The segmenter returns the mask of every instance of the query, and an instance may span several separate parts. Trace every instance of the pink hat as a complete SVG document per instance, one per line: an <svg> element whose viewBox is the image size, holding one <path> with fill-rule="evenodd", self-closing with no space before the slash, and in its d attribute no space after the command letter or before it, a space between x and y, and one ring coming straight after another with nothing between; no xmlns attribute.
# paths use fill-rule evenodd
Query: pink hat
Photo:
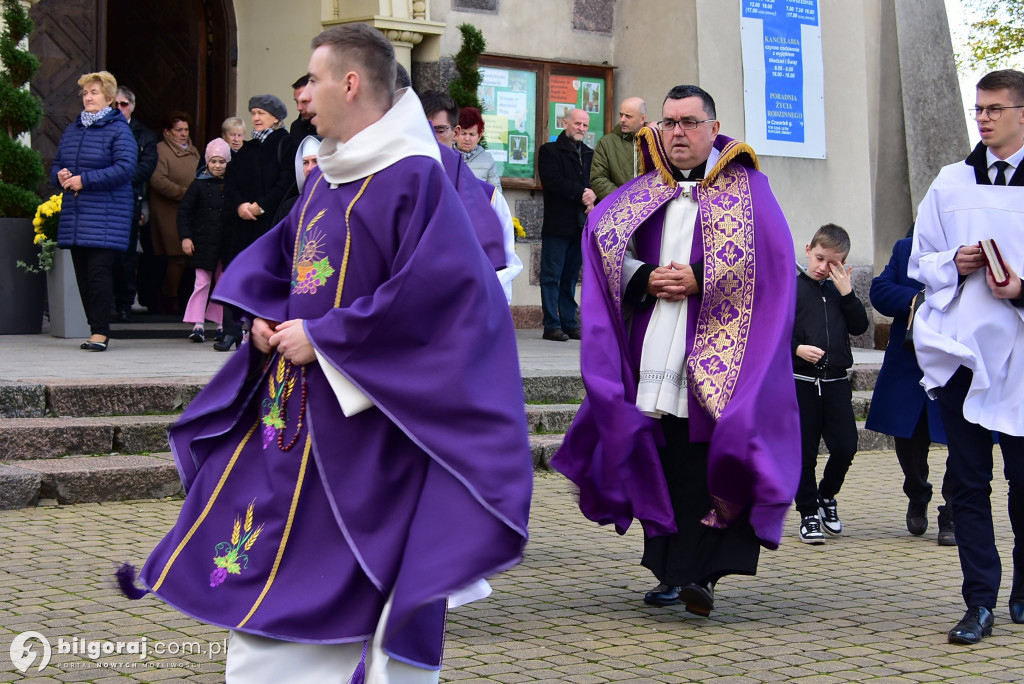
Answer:
<svg viewBox="0 0 1024 684"><path fill-rule="evenodd" d="M227 162L231 162L231 150L229 144L223 139L218 137L209 142L206 148L205 155L205 160L207 164L212 157L221 157Z"/></svg>

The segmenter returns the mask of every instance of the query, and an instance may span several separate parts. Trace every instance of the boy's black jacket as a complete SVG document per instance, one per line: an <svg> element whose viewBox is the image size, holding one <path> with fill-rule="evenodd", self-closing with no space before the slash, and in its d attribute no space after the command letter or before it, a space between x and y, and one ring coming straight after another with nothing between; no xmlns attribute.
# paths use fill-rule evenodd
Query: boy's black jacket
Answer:
<svg viewBox="0 0 1024 684"><path fill-rule="evenodd" d="M845 296L841 295L831 280L815 281L798 267L796 313L794 323L792 343L794 373L811 377L832 378L843 377L853 363L850 336L864 333L868 328L868 319L864 306L853 292ZM825 358L817 364L812 364L796 356L795 351L798 345L812 345L825 350Z"/></svg>

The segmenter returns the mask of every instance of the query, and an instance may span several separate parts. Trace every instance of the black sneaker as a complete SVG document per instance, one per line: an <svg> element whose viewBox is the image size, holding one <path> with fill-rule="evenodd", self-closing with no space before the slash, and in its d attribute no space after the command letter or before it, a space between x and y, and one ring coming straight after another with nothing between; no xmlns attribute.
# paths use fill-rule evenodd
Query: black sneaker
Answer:
<svg viewBox="0 0 1024 684"><path fill-rule="evenodd" d="M809 515L802 518L799 530L799 536L801 541L808 544L819 545L825 543L825 537L821 530L821 523L818 515Z"/></svg>
<svg viewBox="0 0 1024 684"><path fill-rule="evenodd" d="M189 335L188 338L189 339L196 343L203 343L205 340L205 333L204 328L200 327L195 327Z"/></svg>
<svg viewBox="0 0 1024 684"><path fill-rule="evenodd" d="M842 525L837 512L837 504L835 499L819 499L818 502L821 525L824 531L833 536L839 536L842 532Z"/></svg>

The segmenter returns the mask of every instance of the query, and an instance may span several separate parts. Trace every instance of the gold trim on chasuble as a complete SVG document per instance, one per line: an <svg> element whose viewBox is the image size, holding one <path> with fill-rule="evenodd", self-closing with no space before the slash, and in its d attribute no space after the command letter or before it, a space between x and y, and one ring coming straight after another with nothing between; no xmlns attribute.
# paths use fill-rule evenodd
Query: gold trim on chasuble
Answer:
<svg viewBox="0 0 1024 684"><path fill-rule="evenodd" d="M248 613L235 628L241 628L252 618L271 588L279 569L292 528L302 486L304 482L312 444L311 435L307 432L298 474L285 526L272 567L264 587ZM220 494L244 447L262 422L258 420L239 443L199 516L169 558L152 590L156 592L164 582L173 564L206 519ZM350 217L354 205L362 196L372 178L372 173L366 179L358 192L346 208L345 217L345 247L334 304L334 309L340 305L350 252L351 242ZM323 176L319 176L300 214L299 224L300 228L297 232L294 255L297 263L304 233L312 228L325 215L325 210L318 213L302 231L305 212ZM273 383L274 373L270 372L269 382Z"/></svg>
<svg viewBox="0 0 1024 684"><path fill-rule="evenodd" d="M622 193L602 216L594 231L594 239L600 254L611 297L617 309L621 310L621 300L623 292L622 273L622 263L628 243L635 230L655 212L674 196L678 188L674 181L667 185L656 173L650 173L639 178L626 192Z"/></svg>
<svg viewBox="0 0 1024 684"><path fill-rule="evenodd" d="M686 363L688 380L700 405L717 421L734 392L746 349L752 314L755 280L753 212L747 168L735 163L719 173L710 184L698 186L702 234L704 243L704 287L693 346Z"/></svg>

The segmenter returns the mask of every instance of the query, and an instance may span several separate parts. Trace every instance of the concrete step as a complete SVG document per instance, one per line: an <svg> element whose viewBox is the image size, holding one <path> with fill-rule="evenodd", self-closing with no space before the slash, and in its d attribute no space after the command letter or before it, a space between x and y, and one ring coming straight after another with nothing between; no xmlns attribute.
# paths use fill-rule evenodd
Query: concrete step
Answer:
<svg viewBox="0 0 1024 684"><path fill-rule="evenodd" d="M875 385L881 364L865 364L855 364L850 370L849 374L853 390L872 390Z"/></svg>
<svg viewBox="0 0 1024 684"><path fill-rule="evenodd" d="M76 454L131 454L168 451L167 430L177 420L179 413L162 415L65 417L49 418L0 418L0 462L9 462L53 458ZM527 406L528 425L531 433L562 433L567 430L580 404L544 404Z"/></svg>
<svg viewBox="0 0 1024 684"><path fill-rule="evenodd" d="M179 377L180 378L137 379L48 380L44 382L0 382L0 418L35 418L49 416L72 417L179 413L189 403L206 383L209 378ZM571 403L581 401L584 395L582 380L579 375L541 372L524 376L523 381L524 394L528 403Z"/></svg>
<svg viewBox="0 0 1024 684"><path fill-rule="evenodd" d="M854 390L852 400L853 409L855 417L859 420L866 419L870 406L873 390Z"/></svg>
<svg viewBox="0 0 1024 684"><path fill-rule="evenodd" d="M174 378L61 380L0 382L0 418L30 418L50 416L70 417L163 414L180 412L206 383L209 378L184 376ZM524 374L522 387L528 404L579 403L586 394L579 374L540 371ZM854 390L868 391L872 389L879 369L879 364L857 364L851 371L851 382Z"/></svg>
<svg viewBox="0 0 1024 684"><path fill-rule="evenodd" d="M12 510L34 505L45 500L54 500L60 504L68 504L136 499L163 498L181 493L182 487L171 453L164 452L147 455L119 454L19 460L0 463L0 510ZM547 469L550 459L562 442L563 434L530 435L531 450L535 469Z"/></svg>
<svg viewBox="0 0 1024 684"><path fill-rule="evenodd" d="M41 500L54 500L60 504L88 503L134 499L162 498L180 493L182 488L175 464L168 453L147 456L118 454L101 456L79 456L51 459L36 459L0 464L0 509L14 509L36 504Z"/></svg>
<svg viewBox="0 0 1024 684"><path fill-rule="evenodd" d="M579 408L580 404L527 404L526 410L528 425L531 433L563 433L567 431L573 420Z"/></svg>
<svg viewBox="0 0 1024 684"><path fill-rule="evenodd" d="M73 454L95 454L159 452L168 450L167 430L177 418L177 414L131 416L34 418L0 418L0 461L53 458Z"/></svg>
<svg viewBox="0 0 1024 684"><path fill-rule="evenodd" d="M48 416L78 417L87 416L136 415L151 413L165 414L179 411L190 402L207 381L207 378L181 377L152 379L146 378L75 379L39 382L0 383L0 418L28 418Z"/></svg>

